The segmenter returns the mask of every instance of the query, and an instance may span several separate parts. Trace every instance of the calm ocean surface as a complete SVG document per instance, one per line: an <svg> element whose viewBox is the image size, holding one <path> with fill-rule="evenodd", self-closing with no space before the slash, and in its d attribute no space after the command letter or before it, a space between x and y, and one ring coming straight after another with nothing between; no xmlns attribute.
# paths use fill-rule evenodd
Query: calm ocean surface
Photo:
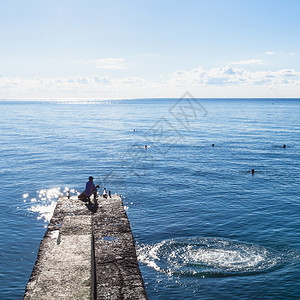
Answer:
<svg viewBox="0 0 300 300"><path fill-rule="evenodd" d="M83 191L89 175L94 176L94 181L114 192L122 195L137 246L140 265L149 299L296 299L300 298L300 128L300 100L282 99L197 99L142 99L112 101L72 103L60 102L0 102L1 113L0 124L0 157L1 161L0 178L0 299L21 299L36 259L40 242L45 232L58 196L70 188L73 194ZM248 172L255 168L254 176Z"/></svg>

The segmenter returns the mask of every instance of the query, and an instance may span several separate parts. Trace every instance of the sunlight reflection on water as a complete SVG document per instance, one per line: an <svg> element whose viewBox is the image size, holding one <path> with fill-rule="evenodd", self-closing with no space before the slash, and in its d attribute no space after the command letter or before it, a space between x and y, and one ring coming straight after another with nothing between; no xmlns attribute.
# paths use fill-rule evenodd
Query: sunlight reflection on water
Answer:
<svg viewBox="0 0 300 300"><path fill-rule="evenodd" d="M56 204L58 197L65 195L69 190L71 194L79 194L79 192L74 189L70 189L66 186L63 190L59 187L55 187L57 188L45 189L44 189L37 191L38 196L30 198L31 206L27 208L27 210L37 214L37 219L40 220L44 220L45 223L49 223L53 214ZM26 193L24 193L23 196L24 200L30 196ZM48 225L43 226L46 228L47 226Z"/></svg>

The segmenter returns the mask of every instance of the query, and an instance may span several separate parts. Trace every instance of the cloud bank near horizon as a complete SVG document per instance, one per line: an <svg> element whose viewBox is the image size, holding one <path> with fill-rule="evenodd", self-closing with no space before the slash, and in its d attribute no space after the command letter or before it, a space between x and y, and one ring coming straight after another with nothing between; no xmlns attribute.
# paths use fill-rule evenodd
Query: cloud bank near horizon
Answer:
<svg viewBox="0 0 300 300"><path fill-rule="evenodd" d="M200 66L191 70L179 70L170 74L166 77L158 80L149 80L139 77L132 77L114 78L107 76L80 76L49 78L38 78L28 79L17 77L8 77L0 74L0 85L1 99L57 99L61 98L65 99L92 98L96 99L113 98L126 98L179 97L185 91L189 91L196 97L299 97L300 93L300 73L292 68L282 69L275 71L255 71L249 70L248 66L255 64L261 65L264 63L260 60L249 60L229 63L227 65L206 70ZM103 68L122 68L123 59L105 59L92 62Z"/></svg>

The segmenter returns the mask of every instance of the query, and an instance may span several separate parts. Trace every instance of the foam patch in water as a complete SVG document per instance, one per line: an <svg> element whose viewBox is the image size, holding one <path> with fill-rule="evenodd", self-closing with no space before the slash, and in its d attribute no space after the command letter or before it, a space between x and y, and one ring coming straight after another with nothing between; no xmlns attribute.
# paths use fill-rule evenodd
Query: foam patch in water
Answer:
<svg viewBox="0 0 300 300"><path fill-rule="evenodd" d="M279 257L265 248L254 244L250 244L226 239L214 238L182 238L180 239L167 240L153 246L145 245L137 247L138 257L139 261L158 271L171 275L191 276L212 277L256 274L255 273L266 271L274 267L279 261Z"/></svg>

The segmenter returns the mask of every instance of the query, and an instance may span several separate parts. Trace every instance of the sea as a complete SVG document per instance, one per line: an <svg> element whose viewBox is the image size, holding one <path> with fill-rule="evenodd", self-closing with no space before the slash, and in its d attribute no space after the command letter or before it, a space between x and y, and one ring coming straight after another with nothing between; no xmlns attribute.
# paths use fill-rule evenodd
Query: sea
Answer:
<svg viewBox="0 0 300 300"><path fill-rule="evenodd" d="M135 241L141 271L149 299L300 299L300 99L198 99L187 93L180 97L169 99L118 99L112 100L0 101L0 142L0 299L22 299L37 256L40 243L46 231L58 198L70 191L73 196L83 191L89 176L93 176L95 183L121 196L130 222Z"/></svg>

